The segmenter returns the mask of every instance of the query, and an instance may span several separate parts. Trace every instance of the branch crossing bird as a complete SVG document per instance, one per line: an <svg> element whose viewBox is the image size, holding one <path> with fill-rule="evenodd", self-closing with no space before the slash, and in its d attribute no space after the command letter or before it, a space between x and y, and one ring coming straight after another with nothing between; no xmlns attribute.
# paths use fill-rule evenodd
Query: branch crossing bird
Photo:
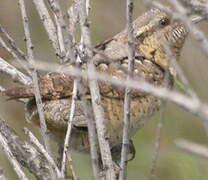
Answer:
<svg viewBox="0 0 208 180"><path fill-rule="evenodd" d="M135 20L133 24L134 30L134 41L136 49L135 54L135 60L133 76L135 78L143 79L156 86L166 86L169 88L173 88L175 77L175 71L170 62L170 56L165 49L168 47L172 54L178 59L185 40L187 35L187 31L184 26L180 21L171 19L170 15L157 9L151 9ZM58 137L63 137L67 127L67 123L69 116L73 86L74 77L58 72L51 72L39 78L39 84L41 95L44 101L44 113L49 130ZM102 43L95 47L97 53L94 53L93 60L96 67L96 71L108 74L117 79L126 77L128 64L128 47L127 30L124 30L110 39ZM102 99L102 104L105 114L105 121L108 133L110 145L113 153L118 148L122 142L124 97L125 89L103 81L98 82ZM130 135L133 136L144 124L150 116L160 109L162 103L160 99L150 94L137 91L133 89L131 94L132 98L131 103L131 108ZM77 97L75 116L73 122L73 128L71 142L73 148L80 151L89 151L89 146L87 128L87 122L83 108L84 108L81 100ZM5 95L13 99L20 98L30 98L27 108L27 115L32 119L38 119L37 110L35 105L33 84L5 90L4 93ZM90 105L91 98L87 80L83 78L83 83L86 98ZM81 69L86 71L87 64L82 62ZM134 151L133 144L130 149L130 153ZM69 70L72 65L69 65Z"/></svg>

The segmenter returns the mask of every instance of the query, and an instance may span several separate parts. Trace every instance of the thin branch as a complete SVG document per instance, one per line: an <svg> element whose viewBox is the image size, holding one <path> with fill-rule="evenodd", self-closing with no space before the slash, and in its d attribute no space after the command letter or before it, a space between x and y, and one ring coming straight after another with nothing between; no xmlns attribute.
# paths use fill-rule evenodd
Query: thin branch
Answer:
<svg viewBox="0 0 208 180"><path fill-rule="evenodd" d="M64 62L67 62L70 58L70 62L74 62L76 58L75 58L76 56L75 51L76 53L75 44L76 40L75 39L75 35L76 23L78 23L79 14L76 0L73 1L75 1L72 6L71 6L67 12L68 13L69 21L67 30L68 30L69 41L69 45L68 49L66 53L66 58L65 56Z"/></svg>
<svg viewBox="0 0 208 180"><path fill-rule="evenodd" d="M108 135L107 130L105 126L104 113L101 103L101 98L99 88L97 82L97 81L94 77L95 68L93 64L93 63L88 61L88 74L92 79L93 80L89 81L89 86L92 99L92 104L97 130L99 146L100 146L101 156L104 168L105 170L106 168L106 176L108 180L114 180L115 178L115 174L113 166L112 158L111 154L110 147L108 140ZM87 49L85 49L88 60L92 57L91 44L89 27L89 23L87 18L88 14L87 13L89 7L89 3L87 6L86 1L87 0L81 0L80 3L80 20L81 32L83 40L83 47Z"/></svg>
<svg viewBox="0 0 208 180"><path fill-rule="evenodd" d="M74 117L76 105L76 102L78 90L78 83L77 85L78 81L76 79L74 82L73 89L72 102L71 100L70 114L69 119L67 125L67 131L65 136L64 147L63 153L62 156L61 168L61 172L62 176L64 176L66 167L66 158L69 144L70 140L70 137L72 129L72 122ZM72 161L71 154L68 154L70 161L70 162ZM73 173L73 168L71 168L71 169ZM73 178L76 180L76 176Z"/></svg>
<svg viewBox="0 0 208 180"><path fill-rule="evenodd" d="M79 86L79 91L82 96L81 97L83 104L84 113L87 119L88 133L88 137L90 145L90 150L92 166L94 178L95 180L99 180L100 178L99 156L99 145L97 135L96 123L94 118L91 103L89 103L85 97L85 93L83 84L80 83ZM87 7L91 6L89 5L90 1L80 2L80 0L75 0L75 4L74 8L76 8L77 8L78 12L75 11L75 9L74 10L79 18L81 28L82 30L82 22L81 22L84 18L88 16L89 12ZM81 37L79 50L79 55L77 61L77 62L81 61L82 54L86 44L85 45L84 39L85 33L81 33ZM85 13L85 17L82 17L82 9L83 9ZM91 51L89 52L84 52L89 55L87 56L91 55ZM83 19L81 21L80 17L80 15ZM81 7L80 3L83 3ZM86 7L83 6L87 5L86 6ZM76 23L74 22L73 22L74 24ZM91 46L91 43L89 43L90 44ZM90 42L90 38L89 41Z"/></svg>
<svg viewBox="0 0 208 180"><path fill-rule="evenodd" d="M3 59L0 56L0 72L6 73L7 75L11 76L14 81L17 81L21 83L22 84L30 84L32 80L31 79L31 78L27 76L18 70L13 66L8 63Z"/></svg>
<svg viewBox="0 0 208 180"><path fill-rule="evenodd" d="M49 180L50 178L49 166L48 162L42 154L38 151L30 144L28 142L24 141L15 133L13 129L12 129L7 125L5 121L3 121L0 117L0 131L2 135L7 141L10 149L17 160L19 162L25 167L28 168L29 171L34 174L35 177L39 180Z"/></svg>
<svg viewBox="0 0 208 180"><path fill-rule="evenodd" d="M60 50L58 42L59 42L58 40L56 28L50 16L46 6L44 0L33 0L33 4L34 3L39 15L41 20L48 35L50 41L56 53L56 55L60 56Z"/></svg>
<svg viewBox="0 0 208 180"><path fill-rule="evenodd" d="M0 25L0 33L2 33L7 41L11 48L16 54L20 59L25 60L26 60L26 56L24 52L20 49L18 48L20 47L17 47L15 42L5 29L3 28L1 24Z"/></svg>
<svg viewBox="0 0 208 180"><path fill-rule="evenodd" d="M67 157L71 171L72 172L73 180L78 180L78 177L76 171L74 167L73 162L71 158L71 155L67 155Z"/></svg>
<svg viewBox="0 0 208 180"><path fill-rule="evenodd" d="M87 80L95 79L106 82L107 83L111 83L119 87L129 87L132 89L144 92L148 94L151 94L164 100L167 100L175 104L176 104L184 109L189 111L193 114L197 115L198 116L205 121L208 121L208 105L207 105L188 96L178 92L174 90L170 90L165 87L163 87L155 86L141 79L136 79L138 80L131 79L127 80L123 78L120 78L116 79L109 75L104 73L98 72L93 72L93 75L89 76ZM87 78L88 72L82 70L82 71L76 68L70 68L70 70L63 69L57 72L60 72L65 73L69 75L77 77L81 77L85 79ZM59 66L54 64L50 64L38 63L36 67L39 69L43 70L52 71L57 71L57 70Z"/></svg>
<svg viewBox="0 0 208 180"><path fill-rule="evenodd" d="M179 139L175 141L175 144L180 148L184 150L193 154L194 155L204 158L208 158L208 147L198 144L195 143L184 139Z"/></svg>
<svg viewBox="0 0 208 180"><path fill-rule="evenodd" d="M129 137L131 113L131 89L127 87L125 90L124 109L124 118L123 137L122 147L121 156L121 160L120 165L121 169L119 175L119 180L125 180L127 177L127 170L128 156L128 152L130 141ZM126 3L126 20L127 24L128 44L128 71L127 82L132 76L133 78L134 66L135 46L134 44L133 25L132 26L133 18L133 9L134 7L133 0L127 0Z"/></svg>
<svg viewBox="0 0 208 180"><path fill-rule="evenodd" d="M26 134L29 138L31 143L34 144L45 157L51 166L52 166L56 173L58 178L60 179L64 179L61 175L61 173L58 168L52 157L51 157L45 149L44 147L32 133L33 132L31 132L26 128L24 128L25 135Z"/></svg>
<svg viewBox="0 0 208 180"><path fill-rule="evenodd" d="M30 69L29 71L28 67L25 62L21 61L23 60L27 60L25 59L23 59L19 58L15 51L14 52L13 48L9 47L1 37L0 38L0 46L2 47L11 54L16 61L26 70L29 75L31 74Z"/></svg>
<svg viewBox="0 0 208 180"><path fill-rule="evenodd" d="M12 165L14 169L14 170L18 176L20 180L28 180L28 179L22 170L19 163L18 162L11 151L8 145L8 143L6 139L6 137L5 139L1 133L0 134L0 143L2 147L4 152L6 155L8 159Z"/></svg>
<svg viewBox="0 0 208 180"><path fill-rule="evenodd" d="M67 35L66 29L66 25L65 20L64 20L62 11L58 0L48 0L48 2L52 10L54 17L57 29L57 33L58 41L61 53L61 57L64 57L66 54L66 48L65 43L69 43L67 42L66 41L67 36L66 33Z"/></svg>
<svg viewBox="0 0 208 180"><path fill-rule="evenodd" d="M78 90L78 84L80 83L78 78L77 77L74 81L73 87L73 91L71 104L70 111L69 119L67 125L67 131L65 136L63 152L62 154L61 171L62 176L64 176L66 168L66 156L68 157L69 161L70 169L71 169L74 180L78 179L77 178L75 171L72 164L72 159L71 154L69 151L67 154L67 152L69 148L70 137L72 129L72 123L74 116L76 108L76 101ZM79 67L79 57L78 55L77 60L74 53L75 51L75 47L73 46L75 41L75 39L73 38L75 35L73 30L71 29L75 29L75 25L73 21L72 24L74 26L72 26L67 29L68 30L69 42L69 46L67 51L65 55L65 59L64 62L65 62L70 58L72 63L73 62L76 60L76 66ZM63 22L65 26L65 23L63 19L63 15L61 13L60 16L60 20L59 24L63 24ZM74 20L73 14L71 14L71 19ZM65 29L62 30L65 32ZM73 9L73 5L71 8ZM59 16L55 14L55 15L59 17ZM77 16L76 13L75 16ZM58 6L59 8L59 5ZM55 12L55 9L54 10ZM60 12L60 9L59 10Z"/></svg>
<svg viewBox="0 0 208 180"><path fill-rule="evenodd" d="M26 40L26 44L28 56L28 60L31 67L32 69L33 67L32 76L35 93L35 98L38 111L38 113L40 121L41 132L44 142L45 147L49 154L51 155L50 143L49 138L47 134L47 127L45 119L43 112L43 106L38 82L38 78L36 70L34 64L35 64L34 60L33 49L34 48L32 42L29 28L28 19L26 12L24 0L19 0L19 4L21 12L23 25L24 29L25 36ZM52 179L55 178L52 169L50 170L52 177Z"/></svg>
<svg viewBox="0 0 208 180"><path fill-rule="evenodd" d="M155 142L154 153L152 159L151 165L149 173L149 178L147 179L151 180L155 180L156 178L156 170L158 162L160 151L161 141L162 131L164 119L164 101L162 107L160 111L160 115L157 125Z"/></svg>

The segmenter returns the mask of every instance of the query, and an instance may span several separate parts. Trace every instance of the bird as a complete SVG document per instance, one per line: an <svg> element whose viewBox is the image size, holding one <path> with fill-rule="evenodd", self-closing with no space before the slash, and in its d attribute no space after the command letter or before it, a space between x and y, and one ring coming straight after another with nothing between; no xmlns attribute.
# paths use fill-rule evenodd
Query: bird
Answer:
<svg viewBox="0 0 208 180"><path fill-rule="evenodd" d="M149 10L137 18L133 23L135 52L133 76L134 79L142 79L155 86L164 86L170 89L174 88L174 82L176 78L176 71L172 65L170 55L167 51L167 47L175 57L179 59L183 45L187 36L188 32L182 22L171 18L171 15L156 8ZM66 74L59 71L57 72L50 72L40 77L39 82L40 93L42 97L44 114L49 131L57 137L63 138L66 132L72 98L73 86L75 77ZM94 47L92 61L94 64L97 72L105 73L116 79L122 78L126 78L128 73L128 43L127 30L125 29L118 34ZM117 86L106 81L98 81L98 85L100 89L101 99L101 104L103 108L106 128L109 138L109 142L112 152L118 152L121 148L123 130L124 106L124 100L125 88ZM148 120L155 112L159 111L162 105L162 100L156 96L140 91L132 89L131 93L130 134L131 138L139 129L143 127ZM89 147L87 121L84 111L83 103L78 93L76 100L76 108L73 122L72 137L70 140L70 147L78 151L85 152L89 152ZM25 98L30 99L26 105L26 116L38 124L38 115L36 105L34 99L34 89L33 84L30 84L6 90L2 93L12 99ZM84 95L91 106L91 97L87 79L83 79L83 86L85 93ZM80 69L84 71L87 70L87 62L81 62ZM135 150L133 144L130 144L129 152L134 153ZM73 64L69 64L66 68L73 68Z"/></svg>

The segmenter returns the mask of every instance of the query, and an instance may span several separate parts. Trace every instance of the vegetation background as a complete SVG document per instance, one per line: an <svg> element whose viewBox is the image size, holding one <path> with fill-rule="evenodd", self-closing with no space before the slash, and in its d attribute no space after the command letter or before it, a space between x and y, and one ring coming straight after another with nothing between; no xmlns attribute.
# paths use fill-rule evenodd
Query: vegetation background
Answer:
<svg viewBox="0 0 208 180"><path fill-rule="evenodd" d="M189 113L172 104L168 103L164 113L165 114L162 134L160 154L157 171L157 175L156 179L161 180L195 180L197 179L204 180L208 179L208 173L207 169L208 165L207 159L200 158L187 153L177 148L174 142L178 139L183 138L198 143L203 144L208 146L207 136L201 120ZM125 26L125 0L91 0L91 35L94 46L95 45L121 31ZM203 53L198 43L193 40L189 37L184 48L179 62L192 86L199 96L204 102L208 102L208 97L207 93L208 89L208 60ZM128 180L140 179L144 180L148 178L154 147L156 128L159 117L157 113L146 125L146 126L137 133L133 140L136 147L136 156L134 160L129 162L128 171ZM36 58L42 61L53 62L55 61L54 53L48 41L48 38L42 25L32 1L26 1L28 15L31 28L33 41L35 48ZM0 22L16 41L18 46L25 50L22 24L20 12L17 1L11 0L1 0L0 5ZM4 97L0 97L0 116L8 122L17 132L20 136L25 137L21 129L26 126L39 137L39 128L32 124L27 123L24 117L24 105L15 101L9 101ZM74 152L73 158L80 180L88 180L92 179L90 158L89 155L81 154ZM0 165L3 169L5 174L8 179L18 179L0 148ZM145 9L142 0L135 0L135 5L134 14L135 18L146 10ZM16 86L12 81L0 73L0 84L4 84L7 87L11 87ZM208 36L208 24L206 21L196 25ZM2 49L0 47L0 56L12 63L13 63L12 57ZM71 2L68 0L61 0L62 7L65 11L69 6Z"/></svg>

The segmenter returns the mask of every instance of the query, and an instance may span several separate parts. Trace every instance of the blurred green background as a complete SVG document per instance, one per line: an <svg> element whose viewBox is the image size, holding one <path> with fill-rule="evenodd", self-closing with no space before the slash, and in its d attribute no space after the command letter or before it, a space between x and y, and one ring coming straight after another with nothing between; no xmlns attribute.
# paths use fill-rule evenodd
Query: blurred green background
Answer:
<svg viewBox="0 0 208 180"><path fill-rule="evenodd" d="M159 158L156 179L161 180L195 180L197 179L204 180L208 179L208 173L207 169L208 165L207 159L200 158L187 153L179 149L175 146L174 141L179 138L184 138L204 145L208 145L206 134L201 120L189 113L172 104L168 104L164 111L165 116L162 134L160 156ZM125 0L107 0L103 1L92 0L91 23L91 32L92 40L94 45L114 35L120 31L125 27ZM207 68L208 64L207 58L201 49L199 44L189 37L186 43L180 60L180 64L195 91L197 92L202 101L207 102L208 98L207 92L208 88L207 80L208 76ZM154 148L154 144L157 124L160 115L156 114L152 119L145 127L138 132L134 138L137 153L135 159L129 163L128 170L128 180L140 179L144 180L148 179L149 171ZM26 2L29 19L31 26L32 37L35 48L35 57L43 61L52 62L56 61L53 49L49 42L36 10L31 0ZM20 12L16 1L12 0L1 0L0 5L0 22L15 40L18 46L25 50ZM21 137L25 138L21 128L27 127L39 137L39 129L25 121L24 114L24 106L20 103L13 101L6 101L6 98L0 96L0 116L8 122L16 131ZM80 180L92 180L90 157L85 155L74 152L73 158ZM18 179L8 161L0 148L0 165L4 170L5 175L9 179ZM0 85L4 85L4 87L12 87L16 85L10 79L0 73ZM136 0L134 15L136 17L145 11L143 1ZM0 48L0 56L12 63L14 62L9 54ZM208 30L208 23L204 22L197 25L207 36ZM70 1L62 0L63 9L65 10L70 6Z"/></svg>

